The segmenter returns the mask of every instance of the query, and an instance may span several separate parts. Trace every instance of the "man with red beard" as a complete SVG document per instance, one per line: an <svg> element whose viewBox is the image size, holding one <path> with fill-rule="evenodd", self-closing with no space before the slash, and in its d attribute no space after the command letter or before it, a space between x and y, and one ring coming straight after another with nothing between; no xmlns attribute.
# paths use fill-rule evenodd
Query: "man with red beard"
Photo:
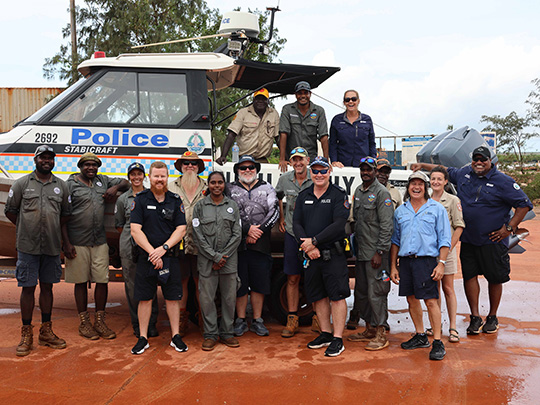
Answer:
<svg viewBox="0 0 540 405"><path fill-rule="evenodd" d="M204 191L207 186L207 182L198 176L205 170L205 163L195 152L187 151L175 162L175 168L182 174L179 178L169 183L168 187L170 191L179 195L184 206L187 225L186 232L184 239L184 247L185 257L181 265L183 295L180 301L180 334L183 338L187 332L189 320L189 315L187 311L188 293L188 284L190 276L194 278L197 301L199 292L198 285L199 276L197 268L197 260L198 250L193 238L193 232L192 219L193 209L196 203L204 198ZM199 315L199 325L202 331L202 319Z"/></svg>
<svg viewBox="0 0 540 405"><path fill-rule="evenodd" d="M167 166L162 161L155 161L150 167L149 177L151 188L143 191L138 194L133 202L131 216L131 234L139 249L136 273L134 299L139 301L138 312L140 336L138 341L131 351L134 354L141 354L149 347L148 340L148 327L152 310L152 300L159 284L166 302L166 308L170 323L172 335L171 345L176 351L183 352L188 350L179 333L180 301L182 297L182 284L179 261L176 253L180 242L186 231L186 224L183 205L179 196L167 190L168 170Z"/></svg>

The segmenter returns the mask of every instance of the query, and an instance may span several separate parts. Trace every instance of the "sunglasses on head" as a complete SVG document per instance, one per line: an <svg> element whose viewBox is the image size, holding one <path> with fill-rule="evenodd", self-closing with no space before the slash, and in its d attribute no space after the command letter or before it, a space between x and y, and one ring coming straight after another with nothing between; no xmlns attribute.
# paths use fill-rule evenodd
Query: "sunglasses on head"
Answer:
<svg viewBox="0 0 540 405"><path fill-rule="evenodd" d="M489 159L487 157L480 155L478 155L472 158L473 163L475 161L485 162Z"/></svg>
<svg viewBox="0 0 540 405"><path fill-rule="evenodd" d="M344 98L344 102L346 102L346 103L351 101L355 102L359 99L356 97L346 97Z"/></svg>
<svg viewBox="0 0 540 405"><path fill-rule="evenodd" d="M319 174L319 173L324 175L328 173L329 169L315 169L311 168L312 173L316 175Z"/></svg>
<svg viewBox="0 0 540 405"><path fill-rule="evenodd" d="M183 161L182 164L188 166L198 166L198 163L195 161Z"/></svg>
<svg viewBox="0 0 540 405"><path fill-rule="evenodd" d="M307 152L304 148L300 147L296 147L298 148L294 148L291 152L291 156L292 155L296 153L305 153Z"/></svg>
<svg viewBox="0 0 540 405"><path fill-rule="evenodd" d="M250 170L255 170L256 166L254 165L248 165L244 166L239 166L238 169L240 171L244 171L249 169Z"/></svg>
<svg viewBox="0 0 540 405"><path fill-rule="evenodd" d="M360 163L369 163L371 164L376 162L377 161L373 158L369 157L365 157L360 160Z"/></svg>

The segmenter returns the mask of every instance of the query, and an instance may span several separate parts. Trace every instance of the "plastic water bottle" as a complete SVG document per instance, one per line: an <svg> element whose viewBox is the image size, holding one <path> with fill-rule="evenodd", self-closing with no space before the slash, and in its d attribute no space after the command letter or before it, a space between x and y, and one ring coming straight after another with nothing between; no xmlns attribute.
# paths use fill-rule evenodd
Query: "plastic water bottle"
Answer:
<svg viewBox="0 0 540 405"><path fill-rule="evenodd" d="M385 281L386 282L390 280L390 278L386 270L383 269L381 273L380 279L381 281Z"/></svg>
<svg viewBox="0 0 540 405"><path fill-rule="evenodd" d="M239 148L236 141L235 143L234 141L234 145L232 147L232 162L235 163L239 161Z"/></svg>

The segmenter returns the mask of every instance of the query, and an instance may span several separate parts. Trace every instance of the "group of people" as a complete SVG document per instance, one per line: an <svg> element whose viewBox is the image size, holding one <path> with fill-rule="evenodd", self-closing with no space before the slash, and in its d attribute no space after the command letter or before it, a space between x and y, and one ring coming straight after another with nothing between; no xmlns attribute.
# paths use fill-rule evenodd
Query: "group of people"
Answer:
<svg viewBox="0 0 540 405"><path fill-rule="evenodd" d="M268 92L264 89L255 94L253 106L239 112L230 129L219 163L223 163L234 138L253 154L243 154L234 165L236 180L228 185L223 172L215 171L203 180L204 162L195 152L187 151L174 162L180 176L170 183L168 166L159 160L151 164L148 174L150 189L145 189L146 168L138 161L127 168L127 180L97 174L102 160L93 153L83 154L78 162L79 171L64 182L53 174L55 151L47 144L35 150L35 171L13 183L5 208L6 215L17 227L17 277L21 292L22 332L16 355L27 356L33 348L32 315L36 285L40 285L41 326L38 344L62 350L67 344L53 332L51 318L53 302L52 285L61 278L60 254L62 249L66 258L65 281L73 284L81 337L93 340L117 337L105 322L109 262L104 223L104 205L119 192L124 192L116 202L115 225L120 235L120 254L133 331L138 340L130 352L141 355L149 346L149 339L158 335L156 290L161 286L171 327L171 346L180 353L189 349L182 339L188 328L187 298L189 278L194 279L199 307L199 326L203 335L202 350L212 351L219 342L230 347L239 347L238 337L249 331L263 337L269 334L262 316L265 295L269 294L272 265L271 229L277 224L284 237L283 271L287 276L287 322L280 336L291 339L298 330L299 284L303 275L306 298L313 304L318 336L306 345L311 349L325 348L325 356L336 357L344 351L343 335L345 328L356 329L361 318L365 321L365 330L348 336L350 342L367 342L365 349L376 351L388 347L388 307L389 279L399 285L399 295L406 296L415 329L414 337L400 345L404 349L431 348L429 359L442 360L446 353L441 338L440 284L445 295L449 321L449 342L460 342L456 321L457 302L453 287L457 266L456 243L461 240L460 257L466 295L472 313L467 334L496 333L498 328L497 310L502 294L502 284L509 280L508 238L533 206L519 186L491 163L491 150L482 146L472 152L472 165L457 169L414 163L404 197L388 181L392 168L387 159L377 159L371 119L358 111L358 92L347 91L343 100L347 110L333 119L329 142L323 109L310 102L310 85L305 81L296 85L296 103L286 105L279 121L281 168L293 167L281 175L275 188L260 177L261 163L267 157L256 152L275 138L278 126L277 113L268 107ZM355 191L351 205L346 191L330 182L333 167L359 166L362 183ZM345 247L349 233L356 258L354 304L347 323L347 298L351 294ZM489 283L490 311L484 322L479 312L479 275L484 275ZM94 283L95 316L93 324L87 309L88 283ZM424 329L421 299L427 308L431 327ZM444 191L449 181L456 185L458 197ZM316 156L317 138L321 141L326 156ZM254 316L247 324L248 295ZM419 169L431 171L429 177Z"/></svg>

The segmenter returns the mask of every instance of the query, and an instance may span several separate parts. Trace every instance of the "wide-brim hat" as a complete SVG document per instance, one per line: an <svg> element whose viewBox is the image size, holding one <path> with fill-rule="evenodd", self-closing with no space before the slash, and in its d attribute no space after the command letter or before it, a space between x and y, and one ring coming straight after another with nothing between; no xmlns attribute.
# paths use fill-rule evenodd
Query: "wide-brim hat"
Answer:
<svg viewBox="0 0 540 405"><path fill-rule="evenodd" d="M242 163L247 162L251 162L255 165L257 173L260 172L261 166L261 164L254 159L251 155L242 155L237 163L236 162L233 168L235 174L237 174L238 170L238 166Z"/></svg>
<svg viewBox="0 0 540 405"><path fill-rule="evenodd" d="M93 161L97 163L98 167L101 167L102 163L98 156L91 152L87 152L82 155L79 160L77 164L77 165L80 169L81 165L87 161Z"/></svg>
<svg viewBox="0 0 540 405"><path fill-rule="evenodd" d="M185 153L181 155L181 157L177 159L174 165L177 170L181 173L183 173L182 170L182 161L186 161L188 160L193 161L197 161L198 167L198 174L202 173L205 169L205 165L203 160L197 155L197 153L190 151L186 151Z"/></svg>

